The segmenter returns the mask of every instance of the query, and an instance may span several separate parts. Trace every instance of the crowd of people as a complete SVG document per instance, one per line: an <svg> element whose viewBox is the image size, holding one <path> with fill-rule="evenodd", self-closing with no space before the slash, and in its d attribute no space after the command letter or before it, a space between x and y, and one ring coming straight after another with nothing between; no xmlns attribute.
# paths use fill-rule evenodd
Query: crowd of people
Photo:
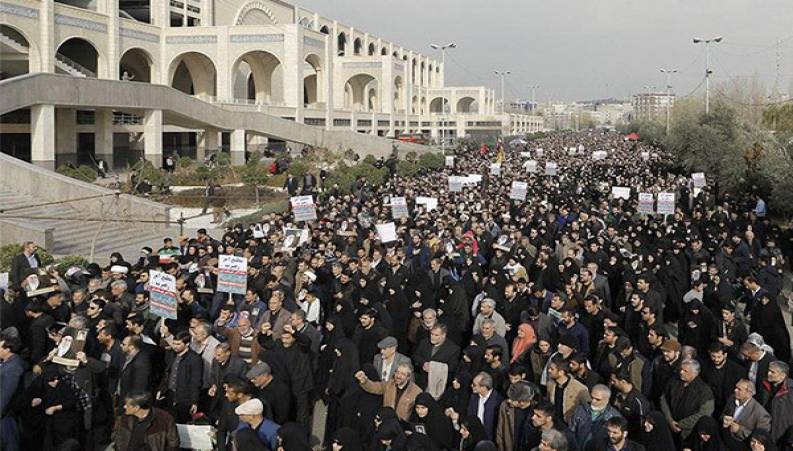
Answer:
<svg viewBox="0 0 793 451"><path fill-rule="evenodd" d="M116 451L177 450L180 446L176 424L213 425L215 449L244 451L363 450L509 450L576 451L762 450L793 449L793 382L790 378L790 334L782 312L784 269L793 256L791 230L772 221L758 192L735 198L720 192L714 182L699 187L660 150L612 132L565 133L494 148L458 148L446 168L405 178L394 172L383 185L373 186L360 177L349 192L314 177L307 188L296 179L286 186L293 193L313 194L319 220L297 223L291 211L270 214L259 223L228 228L222 236L211 237L203 230L129 257L114 253L105 267L94 264L60 273L40 265L33 242L14 260L0 318L0 425L3 450L103 450L112 442ZM163 271L176 277L178 308L175 321L152 313L149 270ZM248 271L245 295L217 291L218 256L231 254L246 258ZM674 214L640 214L637 193L675 193ZM84 347L70 360L59 359L73 331L86 331ZM307 229L298 246L284 247L285 229ZM458 191L450 191L449 176L482 175ZM375 225L394 221L397 239L383 242ZM393 196L407 199L408 215L394 219ZM528 183L525 201L510 197L513 180ZM630 187L630 198L613 196L612 187ZM545 163L556 162L558 173L545 174ZM436 205L416 202L418 196L438 199Z"/></svg>

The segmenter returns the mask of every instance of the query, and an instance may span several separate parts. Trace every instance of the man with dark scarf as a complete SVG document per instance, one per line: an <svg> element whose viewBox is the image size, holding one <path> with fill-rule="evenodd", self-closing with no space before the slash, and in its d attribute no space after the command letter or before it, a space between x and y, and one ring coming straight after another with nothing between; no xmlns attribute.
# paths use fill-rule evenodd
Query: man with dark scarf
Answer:
<svg viewBox="0 0 793 451"><path fill-rule="evenodd" d="M667 384L660 402L661 410L670 424L675 440L678 445L689 439L694 427L701 418L711 416L714 410L714 401L713 394L709 386L700 377L701 367L698 361L689 359L682 362L679 377L673 378Z"/></svg>

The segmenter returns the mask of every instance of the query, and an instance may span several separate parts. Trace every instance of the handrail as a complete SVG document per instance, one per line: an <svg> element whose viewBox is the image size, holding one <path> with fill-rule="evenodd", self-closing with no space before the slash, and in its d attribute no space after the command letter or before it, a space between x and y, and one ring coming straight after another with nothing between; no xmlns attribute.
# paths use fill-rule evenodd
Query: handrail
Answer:
<svg viewBox="0 0 793 451"><path fill-rule="evenodd" d="M71 59L60 53L56 53L55 58L64 64L71 67L73 69L78 72L81 72L84 77L96 78L96 73L88 69Z"/></svg>

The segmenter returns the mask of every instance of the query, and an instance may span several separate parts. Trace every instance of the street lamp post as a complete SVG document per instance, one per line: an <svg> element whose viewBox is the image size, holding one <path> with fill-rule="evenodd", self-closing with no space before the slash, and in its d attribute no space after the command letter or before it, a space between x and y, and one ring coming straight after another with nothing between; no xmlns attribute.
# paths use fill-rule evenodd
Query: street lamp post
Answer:
<svg viewBox="0 0 793 451"><path fill-rule="evenodd" d="M531 109L533 113L535 106L535 99L536 89L540 88L540 86L538 85L530 85L529 88L531 91L531 102L532 107Z"/></svg>
<svg viewBox="0 0 793 451"><path fill-rule="evenodd" d="M705 106L705 111L707 115L709 112L709 77L712 72L710 69L710 54L709 49L711 43L718 43L722 41L723 37L722 36L718 36L713 38L707 39L698 38L696 37L692 39L694 44L704 43L706 47L706 68L705 79L706 83Z"/></svg>
<svg viewBox="0 0 793 451"><path fill-rule="evenodd" d="M678 69L667 69L661 68L660 72L666 74L666 134L669 135L670 123L670 114L671 92L671 79L672 75L678 72Z"/></svg>
<svg viewBox="0 0 793 451"><path fill-rule="evenodd" d="M441 97L441 122L439 133L441 141L442 152L446 153L445 152L444 127L445 125L444 115L446 111L445 97ZM442 57L442 64L445 76L445 53L447 49L452 49L457 47L456 43L451 42L445 45L431 44L430 43L430 47L435 50L440 50Z"/></svg>
<svg viewBox="0 0 793 451"><path fill-rule="evenodd" d="M505 76L511 74L511 71L508 70L504 71L499 71L497 70L493 72L500 77L501 81L501 95L502 109L502 113L506 111L505 104Z"/></svg>

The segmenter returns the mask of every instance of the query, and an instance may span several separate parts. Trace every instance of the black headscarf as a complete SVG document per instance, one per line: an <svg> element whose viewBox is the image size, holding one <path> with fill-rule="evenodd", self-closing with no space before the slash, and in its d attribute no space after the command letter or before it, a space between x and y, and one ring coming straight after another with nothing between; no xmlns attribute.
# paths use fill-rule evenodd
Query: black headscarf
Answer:
<svg viewBox="0 0 793 451"><path fill-rule="evenodd" d="M693 439L693 444L692 449L695 451L720 451L724 449L720 436L720 428L715 419L710 416L704 416L697 422L691 435L691 439ZM706 434L710 436L709 440L705 441L701 438L701 434Z"/></svg>
<svg viewBox="0 0 793 451"><path fill-rule="evenodd" d="M471 395L470 385L473 377L467 371L457 371L457 373L453 379L459 382L460 388L456 390L452 384L445 390L439 401L439 403L442 409L451 408L458 412L463 412L467 410L467 406Z"/></svg>
<svg viewBox="0 0 793 451"><path fill-rule="evenodd" d="M465 427L469 432L469 437L466 439L461 439L461 444L460 449L463 451L473 451L477 444L482 441L487 439L487 436L484 427L478 417L470 415L466 415L460 419L459 423L460 427Z"/></svg>
<svg viewBox="0 0 793 451"><path fill-rule="evenodd" d="M292 422L293 423L287 423L280 427L277 433L280 443L284 450L293 451L313 451L307 440L307 434L304 427L301 424Z"/></svg>
<svg viewBox="0 0 793 451"><path fill-rule="evenodd" d="M668 422L662 412L656 410L651 412L646 416L645 421L650 423L654 426L651 431L647 433L646 429L642 428L643 432L641 441L645 446L647 451L666 451L675 449L673 438Z"/></svg>
<svg viewBox="0 0 793 451"><path fill-rule="evenodd" d="M467 356L471 361L469 362L465 362L462 357L458 370L467 372L472 375L480 372L484 364L484 360L485 346L469 346L464 349L463 356Z"/></svg>
<svg viewBox="0 0 793 451"><path fill-rule="evenodd" d="M453 440L454 434L451 422L445 415L442 409L435 400L429 393L424 392L417 396L414 406L422 406L427 407L428 411L427 415L423 418L419 417L414 408L410 418L411 425L423 425L427 434L438 447L445 449L453 447ZM414 426L414 436L416 431Z"/></svg>
<svg viewBox="0 0 793 451"><path fill-rule="evenodd" d="M342 446L342 451L362 451L362 448L359 437L356 431L348 427L343 427L335 432L333 436L333 442L334 442Z"/></svg>
<svg viewBox="0 0 793 451"><path fill-rule="evenodd" d="M354 375L360 366L357 349L354 343L348 339L342 338L335 344L335 349L339 354L334 361L328 384L329 395L340 397L347 391L349 387L354 381Z"/></svg>

